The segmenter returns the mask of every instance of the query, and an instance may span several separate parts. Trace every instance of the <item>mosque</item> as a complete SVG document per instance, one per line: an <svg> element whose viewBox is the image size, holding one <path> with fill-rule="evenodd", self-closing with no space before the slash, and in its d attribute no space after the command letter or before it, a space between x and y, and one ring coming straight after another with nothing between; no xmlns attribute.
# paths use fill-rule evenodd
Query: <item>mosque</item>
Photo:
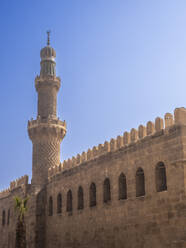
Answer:
<svg viewBox="0 0 186 248"><path fill-rule="evenodd" d="M27 248L157 248L181 248L186 247L186 108L176 108L173 114L167 112L162 120L159 116L154 121L149 121L146 126L140 125L137 129L132 128L130 132L125 132L116 138L88 149L80 154L65 161L60 162L60 145L67 132L67 126L65 122L60 120L57 115L57 95L60 88L61 80L56 74L55 50L50 46L50 38L48 33L47 45L41 51L40 74L35 79L35 87L38 95L37 118L28 121L28 134L33 145L32 168L32 176L31 183L28 183L28 176L26 175L10 183L10 187L0 193L0 248L15 248L15 239L16 217L14 211L14 197L19 196L23 198L29 195L28 208L25 218L26 224Z"/></svg>

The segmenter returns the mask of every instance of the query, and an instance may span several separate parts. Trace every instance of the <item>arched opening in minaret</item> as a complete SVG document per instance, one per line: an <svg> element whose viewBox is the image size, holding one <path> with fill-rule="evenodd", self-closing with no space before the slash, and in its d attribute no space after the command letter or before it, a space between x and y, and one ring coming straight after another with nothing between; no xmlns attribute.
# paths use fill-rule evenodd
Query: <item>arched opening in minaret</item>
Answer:
<svg viewBox="0 0 186 248"><path fill-rule="evenodd" d="M57 196L57 212L58 214L62 213L62 196L60 192Z"/></svg>
<svg viewBox="0 0 186 248"><path fill-rule="evenodd" d="M136 173L136 197L144 196L145 194L145 179L144 172L142 168L138 168L137 172Z"/></svg>
<svg viewBox="0 0 186 248"><path fill-rule="evenodd" d="M52 216L53 214L53 200L51 195L49 198L49 213L48 211L49 216Z"/></svg>
<svg viewBox="0 0 186 248"><path fill-rule="evenodd" d="M167 189L167 185L166 170L165 166L163 162L159 162L156 166L155 172L156 180L156 188L157 192L166 191Z"/></svg>
<svg viewBox="0 0 186 248"><path fill-rule="evenodd" d="M96 186L94 182L92 182L90 186L89 194L90 200L90 207L92 207L96 206L96 202L97 204L96 199Z"/></svg>
<svg viewBox="0 0 186 248"><path fill-rule="evenodd" d="M103 199L104 203L106 203L110 201L111 199L110 185L110 181L109 178L107 178L104 180L103 189Z"/></svg>
<svg viewBox="0 0 186 248"><path fill-rule="evenodd" d="M67 212L72 212L73 207L72 204L72 192L70 189L67 193Z"/></svg>
<svg viewBox="0 0 186 248"><path fill-rule="evenodd" d="M79 210L84 208L84 201L83 188L80 186L79 185L78 192L78 208Z"/></svg>
<svg viewBox="0 0 186 248"><path fill-rule="evenodd" d="M126 199L127 199L127 190L126 177L122 172L119 177L118 183L119 185L119 200Z"/></svg>

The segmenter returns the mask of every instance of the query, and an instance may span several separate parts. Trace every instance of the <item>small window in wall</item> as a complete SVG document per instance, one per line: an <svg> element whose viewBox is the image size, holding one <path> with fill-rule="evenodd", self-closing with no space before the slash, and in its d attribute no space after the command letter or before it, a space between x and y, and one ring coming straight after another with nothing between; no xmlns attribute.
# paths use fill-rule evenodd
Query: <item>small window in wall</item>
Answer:
<svg viewBox="0 0 186 248"><path fill-rule="evenodd" d="M96 201L96 187L95 183L91 183L89 192L90 202L90 207L92 207L96 206L97 202Z"/></svg>
<svg viewBox="0 0 186 248"><path fill-rule="evenodd" d="M72 192L70 189L67 193L67 212L72 212L73 207L72 206Z"/></svg>
<svg viewBox="0 0 186 248"><path fill-rule="evenodd" d="M78 192L78 208L79 210L84 208L84 200L83 189L80 185L79 187Z"/></svg>
<svg viewBox="0 0 186 248"><path fill-rule="evenodd" d="M7 221L7 225L11 224L10 223L10 209L8 209L8 214Z"/></svg>
<svg viewBox="0 0 186 248"><path fill-rule="evenodd" d="M103 199L104 203L106 203L110 201L111 199L110 185L110 181L109 178L107 178L104 180L103 189Z"/></svg>
<svg viewBox="0 0 186 248"><path fill-rule="evenodd" d="M53 200L51 195L49 198L49 216L52 216L53 214Z"/></svg>
<svg viewBox="0 0 186 248"><path fill-rule="evenodd" d="M5 218L5 210L3 210L2 215L2 226L4 226L6 221Z"/></svg>
<svg viewBox="0 0 186 248"><path fill-rule="evenodd" d="M126 199L127 199L127 190L126 177L122 172L119 177L119 183L118 181L119 185L119 200Z"/></svg>
<svg viewBox="0 0 186 248"><path fill-rule="evenodd" d="M156 167L155 176L156 174L156 188L157 192L166 191L167 189L167 185L166 170L165 166L163 162L159 162Z"/></svg>
<svg viewBox="0 0 186 248"><path fill-rule="evenodd" d="M136 197L144 196L145 194L145 181L144 172L142 168L138 168L137 172L136 173Z"/></svg>
<svg viewBox="0 0 186 248"><path fill-rule="evenodd" d="M57 212L58 214L62 213L62 196L60 192L57 197Z"/></svg>

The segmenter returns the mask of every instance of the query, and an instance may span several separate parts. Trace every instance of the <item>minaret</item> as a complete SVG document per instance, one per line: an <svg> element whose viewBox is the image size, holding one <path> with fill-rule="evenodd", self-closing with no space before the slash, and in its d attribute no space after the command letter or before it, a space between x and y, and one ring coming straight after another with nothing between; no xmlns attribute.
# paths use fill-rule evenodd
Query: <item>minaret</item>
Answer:
<svg viewBox="0 0 186 248"><path fill-rule="evenodd" d="M42 186L47 183L48 175L48 169L51 167L60 165L60 144L66 133L66 124L58 119L56 114L57 104L57 94L60 87L60 78L56 76L56 71L55 69L56 65L55 61L56 53L54 49L50 45L50 32L47 32L48 36L47 42L47 46L42 49L40 53L41 60L40 65L40 75L35 78L35 87L38 94L38 111L36 120L32 120L28 122L28 132L29 136L32 141L33 145L32 174L32 184Z"/></svg>

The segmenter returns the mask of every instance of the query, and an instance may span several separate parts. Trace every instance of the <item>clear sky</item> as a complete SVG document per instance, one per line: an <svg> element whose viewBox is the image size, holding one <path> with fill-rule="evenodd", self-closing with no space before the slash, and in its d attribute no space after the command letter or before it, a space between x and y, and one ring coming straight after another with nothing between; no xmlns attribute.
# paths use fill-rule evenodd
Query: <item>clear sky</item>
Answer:
<svg viewBox="0 0 186 248"><path fill-rule="evenodd" d="M58 116L67 122L68 131L62 145L61 160L66 159L114 137L139 126L150 120L154 120L158 116L163 117L166 112L173 112L176 107L186 107L186 0L60 0L34 0L30 1L20 0L0 0L0 51L1 55L0 64L1 75L0 84L0 155L0 189L8 187L10 181L25 174L31 177L32 159L32 145L27 133L27 120L36 117L37 97L34 85L34 79L40 69L40 49L46 45L46 30L51 29L51 43L57 54L57 73L62 79L62 85L58 98Z"/></svg>

